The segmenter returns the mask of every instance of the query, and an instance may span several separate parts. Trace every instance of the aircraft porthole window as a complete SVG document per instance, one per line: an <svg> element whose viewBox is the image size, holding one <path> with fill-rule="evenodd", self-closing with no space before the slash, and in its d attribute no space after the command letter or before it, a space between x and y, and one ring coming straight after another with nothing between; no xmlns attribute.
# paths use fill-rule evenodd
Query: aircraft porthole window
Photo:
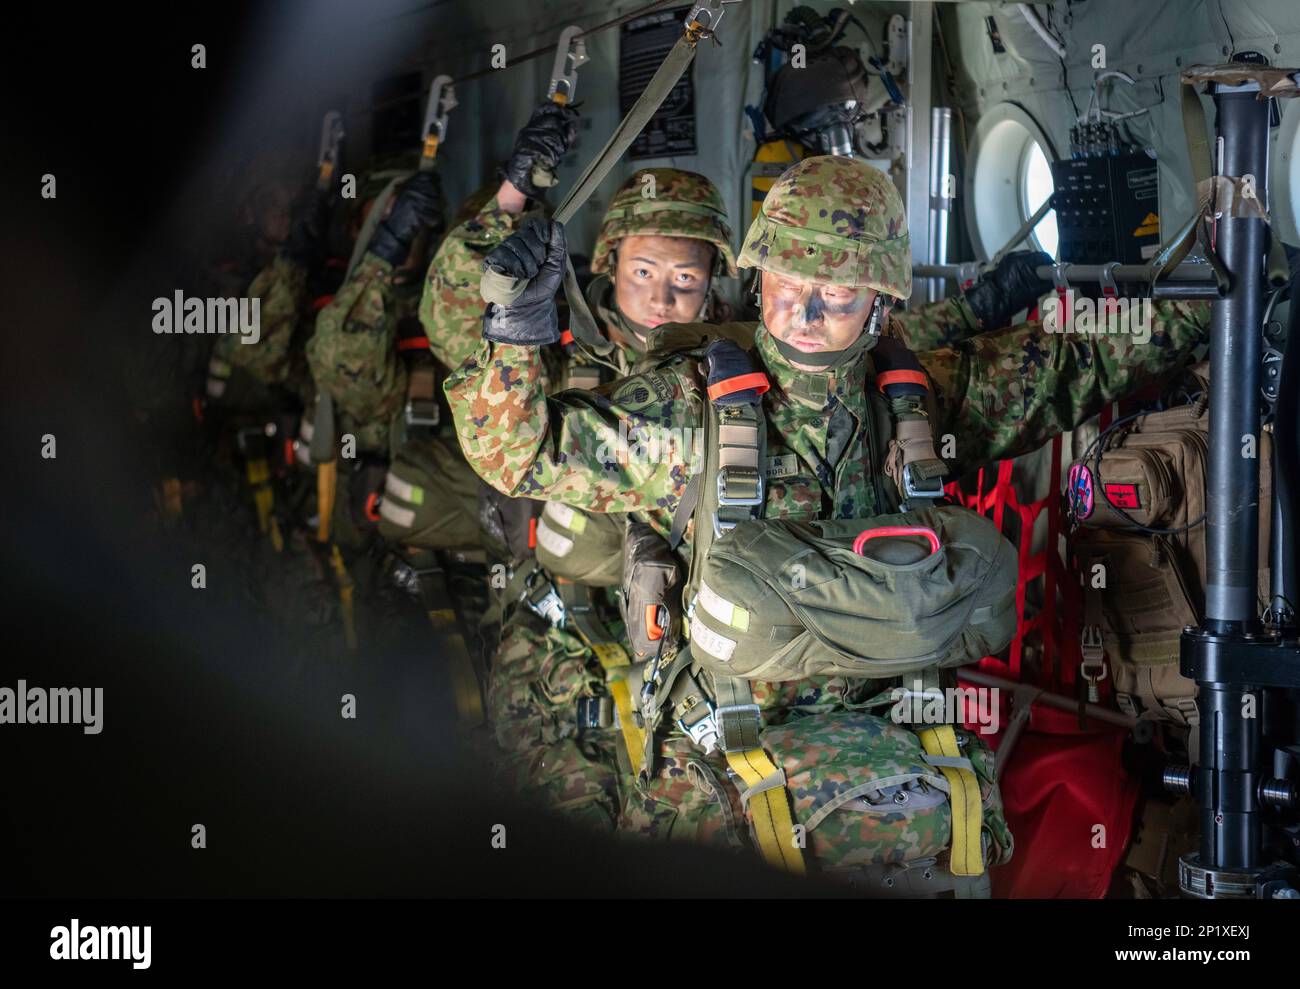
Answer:
<svg viewBox="0 0 1300 989"><path fill-rule="evenodd" d="M965 221L971 238L981 258L988 259L1005 246L1053 189L1050 165L1056 154L1049 138L1033 118L1019 105L1004 102L982 116L973 136L965 179ZM1026 240L1018 246L1042 249L1055 256L1059 245L1059 234L1055 213L1048 213Z"/></svg>
<svg viewBox="0 0 1300 989"><path fill-rule="evenodd" d="M1028 143L1021 169L1021 208L1026 219L1034 214L1055 189L1048 159L1041 145L1035 140ZM1030 235L1036 247L1056 258L1059 244L1059 233L1055 210L1047 213L1034 229Z"/></svg>
<svg viewBox="0 0 1300 989"><path fill-rule="evenodd" d="M1300 102L1285 99L1281 125L1277 130L1273 147L1269 186L1270 212L1279 235L1285 244L1300 245Z"/></svg>

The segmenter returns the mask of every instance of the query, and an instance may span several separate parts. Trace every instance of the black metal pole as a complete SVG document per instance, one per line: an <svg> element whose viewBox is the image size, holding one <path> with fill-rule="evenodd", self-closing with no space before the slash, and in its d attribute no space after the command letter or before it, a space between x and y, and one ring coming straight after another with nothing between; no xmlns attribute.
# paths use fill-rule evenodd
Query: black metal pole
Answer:
<svg viewBox="0 0 1300 989"><path fill-rule="evenodd" d="M1215 631L1242 630L1257 617L1259 437L1259 397L1262 351L1261 333L1264 297L1265 222L1259 218L1221 216L1216 225L1216 249L1233 279L1227 296L1213 304L1210 359L1215 385L1210 398L1210 446L1208 466L1206 620ZM1232 177L1251 176L1258 201L1266 201L1269 104L1258 99L1258 86L1251 83L1249 92L1237 87L1216 93L1219 132L1223 149L1223 174Z"/></svg>
<svg viewBox="0 0 1300 989"><path fill-rule="evenodd" d="M1294 541L1297 510L1300 506L1300 273L1292 279L1290 314L1284 355L1279 376L1273 431L1273 486L1274 496L1271 526L1271 605L1275 610L1293 618L1299 605L1297 581L1299 576Z"/></svg>
<svg viewBox="0 0 1300 989"><path fill-rule="evenodd" d="M1262 219L1230 216L1226 209L1215 225L1215 248L1232 278L1228 294L1212 306L1210 361L1214 385L1210 399L1210 442L1207 484L1207 555L1205 631L1235 639L1245 635L1257 619L1258 522L1261 341L1266 230ZM1255 766L1260 744L1260 716L1247 716L1249 688L1241 683L1200 682L1199 701L1201 722L1198 785L1202 821L1201 862L1214 869L1260 866L1262 827L1256 796ZM1259 201L1266 203L1269 103L1259 99L1258 83L1219 87L1215 94L1222 175L1250 182ZM1252 702L1262 708L1262 696Z"/></svg>

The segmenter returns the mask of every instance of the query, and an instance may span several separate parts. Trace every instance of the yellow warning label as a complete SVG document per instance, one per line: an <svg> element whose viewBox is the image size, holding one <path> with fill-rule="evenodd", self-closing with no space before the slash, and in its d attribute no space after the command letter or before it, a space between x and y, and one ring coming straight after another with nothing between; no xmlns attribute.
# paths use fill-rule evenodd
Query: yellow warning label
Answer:
<svg viewBox="0 0 1300 989"><path fill-rule="evenodd" d="M1159 233L1159 219L1158 215L1152 212L1148 213L1139 226L1133 231L1133 236L1140 237Z"/></svg>

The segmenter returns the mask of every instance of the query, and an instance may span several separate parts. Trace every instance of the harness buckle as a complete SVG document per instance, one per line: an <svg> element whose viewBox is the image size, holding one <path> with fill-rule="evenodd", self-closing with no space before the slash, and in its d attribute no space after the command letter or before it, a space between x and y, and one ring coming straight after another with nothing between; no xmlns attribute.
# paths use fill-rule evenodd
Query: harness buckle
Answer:
<svg viewBox="0 0 1300 989"><path fill-rule="evenodd" d="M720 740L720 731L718 726L717 713L718 709L708 699L703 701L708 710L708 714L694 722L688 725L685 720L685 715L676 722L679 728L690 737L691 741L707 755L716 748Z"/></svg>
<svg viewBox="0 0 1300 989"><path fill-rule="evenodd" d="M753 509L763 505L765 498L765 479L760 469L734 465L720 467L716 481L718 508L740 508ZM735 527L738 520L721 519L715 514L713 520L715 537Z"/></svg>
<svg viewBox="0 0 1300 989"><path fill-rule="evenodd" d="M542 575L541 571L534 571L527 579L521 599L528 608L557 628L563 628L568 617L563 601L552 583ZM537 590L543 590L542 594L537 594Z"/></svg>
<svg viewBox="0 0 1300 989"><path fill-rule="evenodd" d="M613 706L608 696L578 698L577 704L577 724L580 729L594 729L611 727L615 723Z"/></svg>
<svg viewBox="0 0 1300 989"><path fill-rule="evenodd" d="M717 481L718 505L724 507L756 507L764 503L764 480L762 474L757 468L753 468L731 465L720 468Z"/></svg>
<svg viewBox="0 0 1300 989"><path fill-rule="evenodd" d="M1080 639L1082 661L1079 667L1080 677L1087 683L1087 695L1089 703L1098 703L1100 699L1098 684L1107 678L1108 672L1105 662L1103 634L1099 625L1085 625L1081 632Z"/></svg>
<svg viewBox="0 0 1300 989"><path fill-rule="evenodd" d="M944 496L943 476L937 476L926 479L922 479L915 476L914 468L918 466L919 462L905 463L902 468L903 492L904 498L909 501L914 498L929 499L938 499Z"/></svg>
<svg viewBox="0 0 1300 989"><path fill-rule="evenodd" d="M429 399L407 399L404 409L404 416L407 426L436 427L440 424L440 412L436 401Z"/></svg>

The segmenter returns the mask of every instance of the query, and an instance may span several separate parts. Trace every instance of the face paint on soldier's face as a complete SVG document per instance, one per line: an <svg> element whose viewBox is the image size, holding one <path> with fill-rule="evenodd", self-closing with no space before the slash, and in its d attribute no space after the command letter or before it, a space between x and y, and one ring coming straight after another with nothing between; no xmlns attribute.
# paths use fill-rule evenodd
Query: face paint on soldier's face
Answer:
<svg viewBox="0 0 1300 989"><path fill-rule="evenodd" d="M877 293L871 289L822 284L807 280L790 278L763 271L761 286L762 312L765 328L778 339L796 349L809 353L844 350L853 344L862 333Z"/></svg>
<svg viewBox="0 0 1300 989"><path fill-rule="evenodd" d="M652 328L668 322L689 323L701 319L707 301L715 248L706 241L693 238L657 236L628 236L619 241L615 255L616 262L612 275L618 309L628 320Z"/></svg>

